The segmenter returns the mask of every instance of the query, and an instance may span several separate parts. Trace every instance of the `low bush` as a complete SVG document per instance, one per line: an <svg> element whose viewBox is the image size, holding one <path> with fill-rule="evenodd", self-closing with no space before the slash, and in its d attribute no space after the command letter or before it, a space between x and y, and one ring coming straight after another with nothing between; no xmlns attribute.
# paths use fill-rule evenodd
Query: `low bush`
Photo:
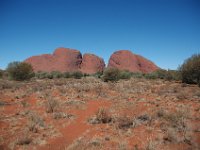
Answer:
<svg viewBox="0 0 200 150"><path fill-rule="evenodd" d="M144 76L144 74L139 72L134 72L133 74L132 72L132 77L137 78L143 78Z"/></svg>
<svg viewBox="0 0 200 150"><path fill-rule="evenodd" d="M131 72L124 70L125 71L120 71L119 78L122 79L130 79L131 78L133 74Z"/></svg>
<svg viewBox="0 0 200 150"><path fill-rule="evenodd" d="M158 74L157 76L156 72L152 72L152 73L145 74L144 77L147 79L157 79L158 78Z"/></svg>
<svg viewBox="0 0 200 150"><path fill-rule="evenodd" d="M64 72L63 75L64 78L70 78L71 76L72 75L68 72Z"/></svg>
<svg viewBox="0 0 200 150"><path fill-rule="evenodd" d="M51 74L53 77L54 78L62 78L63 76L63 74L61 72L57 71L52 71Z"/></svg>
<svg viewBox="0 0 200 150"><path fill-rule="evenodd" d="M78 71L77 72L73 72L72 75L73 78L77 79L81 79L83 76L82 72Z"/></svg>
<svg viewBox="0 0 200 150"><path fill-rule="evenodd" d="M118 118L117 119L116 123L117 121L117 127L120 129L127 129L133 126L133 121L130 117L126 116L121 116Z"/></svg>
<svg viewBox="0 0 200 150"><path fill-rule="evenodd" d="M34 76L34 74L32 66L30 64L23 62L11 62L10 64L9 62L7 69L6 69L10 78L11 79L20 81L27 80L28 80Z"/></svg>
<svg viewBox="0 0 200 150"><path fill-rule="evenodd" d="M102 77L103 81L108 82L109 81L114 82L119 80L120 78L120 70L116 68L108 68L104 70L103 75Z"/></svg>
<svg viewBox="0 0 200 150"><path fill-rule="evenodd" d="M46 73L44 77L49 79L53 79L54 77L52 73Z"/></svg>
<svg viewBox="0 0 200 150"><path fill-rule="evenodd" d="M94 77L101 78L103 74L103 72L95 72L97 73L93 74Z"/></svg>
<svg viewBox="0 0 200 150"><path fill-rule="evenodd" d="M49 73L40 71L36 73L35 76L35 77L39 79L43 79L48 78L48 75L51 79L50 75L51 76ZM53 78L53 77L52 76L52 78Z"/></svg>
<svg viewBox="0 0 200 150"><path fill-rule="evenodd" d="M151 73L146 74L143 76L147 79L162 79L170 81L173 80L181 80L180 73L179 71L175 70L168 70L161 69L157 70Z"/></svg>
<svg viewBox="0 0 200 150"><path fill-rule="evenodd" d="M112 118L110 114L107 109L103 108L99 108L96 114L96 116L97 120L101 123L107 123L111 122Z"/></svg>

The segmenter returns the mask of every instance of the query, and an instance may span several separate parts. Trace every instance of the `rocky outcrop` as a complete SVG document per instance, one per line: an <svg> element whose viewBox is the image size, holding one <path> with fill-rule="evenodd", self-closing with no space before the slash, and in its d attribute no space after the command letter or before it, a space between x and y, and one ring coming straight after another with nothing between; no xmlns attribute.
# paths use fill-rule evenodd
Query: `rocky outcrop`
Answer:
<svg viewBox="0 0 200 150"><path fill-rule="evenodd" d="M81 67L81 71L88 74L93 74L97 72L98 71L103 71L104 67L105 69L105 64L103 59L93 54L84 54L82 60Z"/></svg>
<svg viewBox="0 0 200 150"><path fill-rule="evenodd" d="M103 71L105 64L103 60L104 59L99 58L99 57L92 54L87 54L83 55L83 59L80 51L72 49L66 48L57 48L54 52L53 54L46 54L37 56L33 56L25 60L25 62L29 63L32 65L35 72L40 71L51 72L51 71L70 72L81 71L84 73L88 73L90 74L95 73L99 71Z"/></svg>
<svg viewBox="0 0 200 150"><path fill-rule="evenodd" d="M147 59L139 55L133 54L131 51L127 50L120 50L115 52L114 52L111 56L109 60L108 67L112 67L117 68L121 70L127 70L132 72L136 72L149 73L154 71L160 68L154 64L154 63Z"/></svg>

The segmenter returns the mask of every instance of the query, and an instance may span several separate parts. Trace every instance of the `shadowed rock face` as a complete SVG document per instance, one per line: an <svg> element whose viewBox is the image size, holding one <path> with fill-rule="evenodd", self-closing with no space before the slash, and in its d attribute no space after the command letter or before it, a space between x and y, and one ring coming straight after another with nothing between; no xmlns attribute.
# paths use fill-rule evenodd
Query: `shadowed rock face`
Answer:
<svg viewBox="0 0 200 150"><path fill-rule="evenodd" d="M132 52L128 50L121 50L114 52L111 56L109 60L108 67L112 67L117 68L121 70L127 70L132 72L136 72L149 73L154 71L160 68L154 64L154 63L141 56L132 53Z"/></svg>
<svg viewBox="0 0 200 150"><path fill-rule="evenodd" d="M35 72L40 71L50 72L53 71L68 72L81 71L84 73L88 73L90 74L95 73L99 71L103 71L105 64L103 60L103 59L91 54L85 54L82 59L82 56L80 52L80 51L72 49L66 48L57 48L52 55L50 54L46 54L37 56L33 56L25 60L25 62L29 63L32 65Z"/></svg>

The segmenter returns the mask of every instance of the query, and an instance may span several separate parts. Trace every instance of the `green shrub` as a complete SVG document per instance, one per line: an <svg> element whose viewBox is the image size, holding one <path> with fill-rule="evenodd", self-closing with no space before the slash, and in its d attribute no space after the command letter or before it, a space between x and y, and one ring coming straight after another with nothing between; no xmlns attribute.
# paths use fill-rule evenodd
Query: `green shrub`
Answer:
<svg viewBox="0 0 200 150"><path fill-rule="evenodd" d="M132 73L128 71L124 70L126 71L120 71L119 78L120 79L130 79L132 77Z"/></svg>
<svg viewBox="0 0 200 150"><path fill-rule="evenodd" d="M82 72L78 71L77 72L73 72L72 75L73 78L77 79L81 79L83 76Z"/></svg>
<svg viewBox="0 0 200 150"><path fill-rule="evenodd" d="M40 79L44 79L48 77L49 75L50 77L50 74L46 72L45 72L40 71L36 73L35 76L36 78Z"/></svg>
<svg viewBox="0 0 200 150"><path fill-rule="evenodd" d="M0 78L3 78L3 70L0 70Z"/></svg>
<svg viewBox="0 0 200 150"><path fill-rule="evenodd" d="M167 73L168 71L163 69L159 69L154 72L158 78L162 79L166 79Z"/></svg>
<svg viewBox="0 0 200 150"><path fill-rule="evenodd" d="M54 78L62 78L63 76L63 74L61 72L57 71L52 71L51 74L53 77Z"/></svg>
<svg viewBox="0 0 200 150"><path fill-rule="evenodd" d="M87 73L84 73L83 76L86 77L91 75Z"/></svg>
<svg viewBox="0 0 200 150"><path fill-rule="evenodd" d="M63 75L64 78L70 78L71 76L72 75L68 72L64 72Z"/></svg>
<svg viewBox="0 0 200 150"><path fill-rule="evenodd" d="M190 57L191 58L186 59L182 65L179 69L181 73L182 82L184 83L193 84L199 84L200 80L200 54L196 54Z"/></svg>
<svg viewBox="0 0 200 150"><path fill-rule="evenodd" d="M174 70L168 70L167 73L166 78L164 79L169 80L177 80L175 81L181 80L181 76L180 71Z"/></svg>
<svg viewBox="0 0 200 150"><path fill-rule="evenodd" d="M133 74L132 72L132 77L137 78L143 78L144 76L144 74L139 72L134 72Z"/></svg>
<svg viewBox="0 0 200 150"><path fill-rule="evenodd" d="M101 77L103 74L103 72L99 72L101 71L97 72L94 74L92 75L97 78L101 78Z"/></svg>
<svg viewBox="0 0 200 150"><path fill-rule="evenodd" d="M180 80L180 72L175 70L170 70L158 69L160 70L156 70L156 71L145 75L145 78L150 79L162 79L170 81L173 80Z"/></svg>
<svg viewBox="0 0 200 150"><path fill-rule="evenodd" d="M23 62L11 62L10 64L9 62L7 69L6 69L8 73L10 78L14 80L22 81L24 80L28 80L34 76L33 68L32 67L30 64Z"/></svg>
<svg viewBox="0 0 200 150"><path fill-rule="evenodd" d="M144 77L147 79L157 79L158 78L158 74L157 76L156 72L152 72L152 73L145 74Z"/></svg>
<svg viewBox="0 0 200 150"><path fill-rule="evenodd" d="M54 78L52 73L45 73L44 78L53 79Z"/></svg>
<svg viewBox="0 0 200 150"><path fill-rule="evenodd" d="M108 68L104 70L102 79L103 79L104 82L108 82L109 81L113 82L118 81L120 76L120 72L119 69L115 68Z"/></svg>

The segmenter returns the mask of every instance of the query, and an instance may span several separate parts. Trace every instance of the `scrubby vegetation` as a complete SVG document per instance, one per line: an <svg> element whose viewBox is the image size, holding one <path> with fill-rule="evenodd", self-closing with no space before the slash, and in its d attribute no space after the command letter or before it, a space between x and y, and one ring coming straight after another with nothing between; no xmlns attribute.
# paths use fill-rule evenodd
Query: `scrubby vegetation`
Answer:
<svg viewBox="0 0 200 150"><path fill-rule="evenodd" d="M2 124L0 128L0 144L7 149L49 149L57 149L59 144L59 149L96 149L163 149L170 149L175 150L184 147L187 149L199 149L199 126L200 122L199 117L200 106L199 102L200 98L199 88L196 86L183 84L179 82L175 82L163 80L145 79L141 73L134 73L130 79L126 80L119 80L116 82L105 82L98 78L91 76L80 79L65 79L64 77L57 79L53 79L31 80L26 82L22 82L6 80L0 80L0 109Z"/></svg>
<svg viewBox="0 0 200 150"><path fill-rule="evenodd" d="M180 72L176 70L168 70L160 69L156 71L148 74L146 74L143 76L147 79L162 79L170 81L171 80L181 80Z"/></svg>
<svg viewBox="0 0 200 150"><path fill-rule="evenodd" d="M114 68L107 68L103 73L102 79L106 82L110 81L112 82L117 81L121 79L130 79L131 77L135 78L139 78L154 79L161 79L170 81L173 80L181 80L180 71L174 70L168 70L160 69L154 72L150 73L146 73L146 74L138 72L133 73L126 70L121 70Z"/></svg>
<svg viewBox="0 0 200 150"><path fill-rule="evenodd" d="M123 71L113 68L108 68L103 72L99 72L89 76L80 72L76 72L72 73L68 72L62 73L56 71L48 73L46 72L38 72L33 79L25 82L21 82L10 80L0 80L0 111L2 123L0 127L0 147L4 149L70 149L143 149L170 149L174 150L181 149L199 149L200 113L200 88L196 86L174 81L172 80L180 80L181 75L185 75L185 70L181 68L180 71L168 70L158 70L149 74L137 73L132 73L128 71ZM6 71L3 71L4 79L8 71L9 77L13 71L16 78L16 71L21 63L15 62L10 64ZM197 75L193 75L190 79L196 83L198 81ZM196 69L188 73L186 77L192 73L196 73ZM17 76L25 77L18 73Z"/></svg>
<svg viewBox="0 0 200 150"><path fill-rule="evenodd" d="M182 80L183 83L194 84L198 84L200 87L200 54L196 54L194 55L193 55L189 58L185 60L185 61L180 68L180 69Z"/></svg>
<svg viewBox="0 0 200 150"><path fill-rule="evenodd" d="M53 71L51 72L37 72L35 75L36 78L41 79L47 79L45 78L49 79L53 79L64 78L70 78L81 79L83 76L84 75L80 72L75 72L69 73L71 72L66 72L62 73L58 71Z"/></svg>
<svg viewBox="0 0 200 150"><path fill-rule="evenodd" d="M0 70L0 78L4 77L3 76L3 70Z"/></svg>
<svg viewBox="0 0 200 150"><path fill-rule="evenodd" d="M116 68L108 68L104 70L103 75L102 77L103 81L108 82L109 81L114 82L119 80L120 78L120 70Z"/></svg>
<svg viewBox="0 0 200 150"><path fill-rule="evenodd" d="M46 79L69 78L81 79L82 77L93 76L97 78L101 78L104 82L115 82L121 79L139 78L152 79L160 79L170 81L181 81L181 79L183 83L194 84L198 84L200 87L200 54L197 54L192 56L186 60L185 61L178 70L169 70L159 69L151 73L131 72L130 72L126 70L120 70L116 68L107 68L102 72L98 72L94 74L91 75L87 74L83 74L83 73L79 71L73 72L66 72L62 73L58 71L46 72L42 72L42 71L35 73L35 77L31 65L23 62L14 62L10 63L5 71L0 70L0 78L8 76L11 79L20 81L27 80L33 77L40 79Z"/></svg>
<svg viewBox="0 0 200 150"><path fill-rule="evenodd" d="M77 79L81 79L83 77L83 73L79 71L75 72L73 72L72 75L73 78Z"/></svg>
<svg viewBox="0 0 200 150"><path fill-rule="evenodd" d="M133 75L133 73L126 70L122 70L124 71L120 71L119 78L120 79L130 79Z"/></svg>
<svg viewBox="0 0 200 150"><path fill-rule="evenodd" d="M28 80L34 76L34 74L33 69L31 65L24 62L11 62L10 64L9 62L7 69L6 69L10 78L14 80L22 81L24 80Z"/></svg>

